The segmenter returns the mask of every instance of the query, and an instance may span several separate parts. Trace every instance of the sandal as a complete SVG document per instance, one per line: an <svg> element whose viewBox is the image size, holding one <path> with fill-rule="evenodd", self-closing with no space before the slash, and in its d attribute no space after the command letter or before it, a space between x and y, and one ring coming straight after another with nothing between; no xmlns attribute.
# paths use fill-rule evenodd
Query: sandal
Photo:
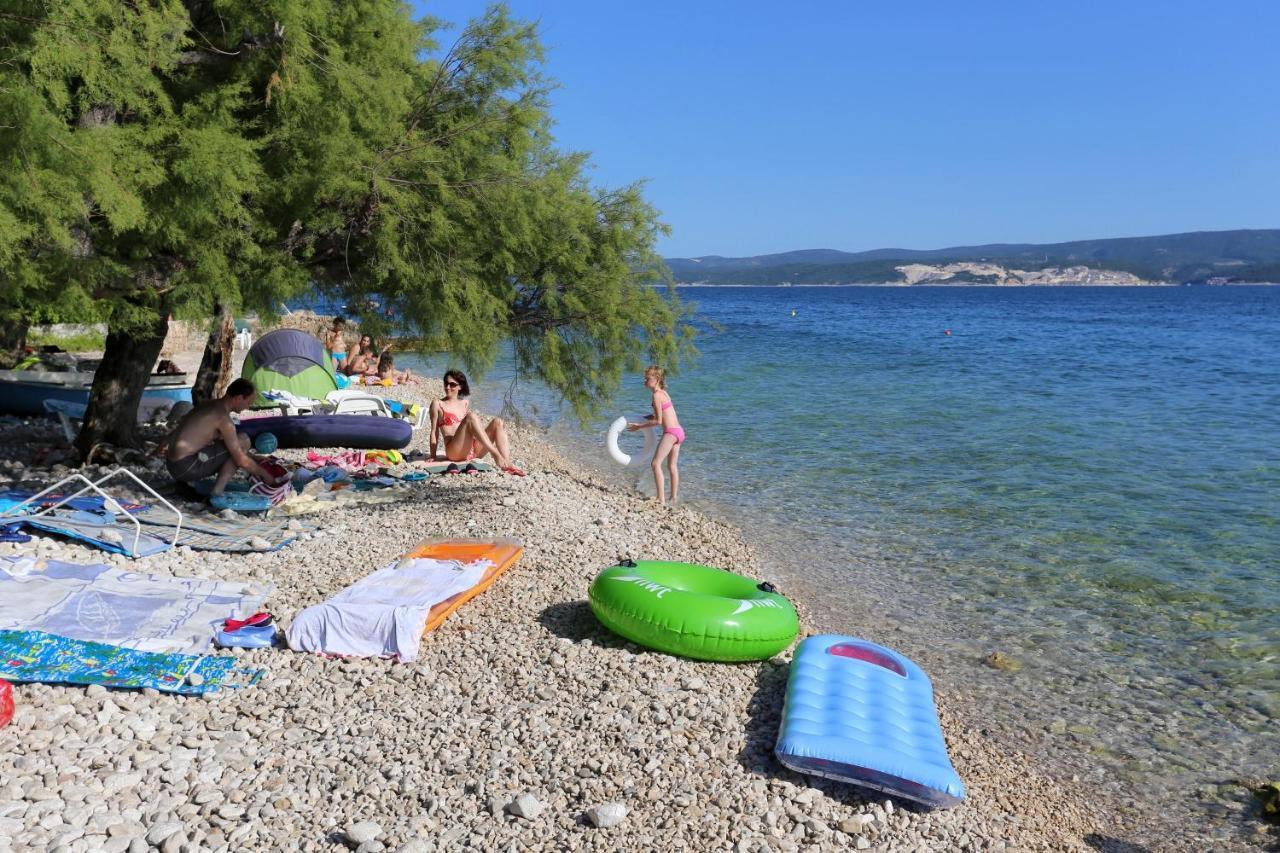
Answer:
<svg viewBox="0 0 1280 853"><path fill-rule="evenodd" d="M502 471L508 474L521 477L525 477L526 473L520 469L512 465L510 465L502 468Z"/></svg>
<svg viewBox="0 0 1280 853"><path fill-rule="evenodd" d="M464 474L480 474L480 469L473 463L469 462L460 470Z"/></svg>
<svg viewBox="0 0 1280 853"><path fill-rule="evenodd" d="M460 470L459 466L455 463L450 463L444 471L443 474L446 475L452 475L459 474Z"/></svg>
<svg viewBox="0 0 1280 853"><path fill-rule="evenodd" d="M242 628L247 626L258 627L269 625L273 622L273 617L270 613L264 612L258 612L242 620L228 618L225 622L224 631L229 633L237 631Z"/></svg>

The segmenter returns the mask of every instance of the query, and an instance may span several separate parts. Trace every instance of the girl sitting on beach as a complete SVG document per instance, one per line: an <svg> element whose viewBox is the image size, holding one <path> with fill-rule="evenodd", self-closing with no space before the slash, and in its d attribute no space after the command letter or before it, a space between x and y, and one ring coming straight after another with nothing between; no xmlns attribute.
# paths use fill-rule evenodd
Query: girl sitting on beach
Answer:
<svg viewBox="0 0 1280 853"><path fill-rule="evenodd" d="M432 401L430 408L430 444L431 458L436 458L437 449L442 443L446 459L455 462L466 462L488 453L503 472L524 477L524 472L513 465L508 437L503 419L495 417L485 426L469 406L469 385L465 376L461 371L450 369L444 375L444 397Z"/></svg>
<svg viewBox="0 0 1280 853"><path fill-rule="evenodd" d="M653 414L643 422L627 424L628 431L662 427L663 435L655 451L651 465L656 487L656 500L660 503L665 503L665 491L662 464L666 460L671 482L671 499L673 503L678 501L679 476L678 463L680 447L685 439L685 433L679 422L670 396L666 390L664 369L652 364L644 372L645 387L651 390Z"/></svg>
<svg viewBox="0 0 1280 853"><path fill-rule="evenodd" d="M374 348L370 336L366 334L361 336L359 343L352 349L340 371L349 376L359 376L371 370L376 368L376 361L377 353Z"/></svg>

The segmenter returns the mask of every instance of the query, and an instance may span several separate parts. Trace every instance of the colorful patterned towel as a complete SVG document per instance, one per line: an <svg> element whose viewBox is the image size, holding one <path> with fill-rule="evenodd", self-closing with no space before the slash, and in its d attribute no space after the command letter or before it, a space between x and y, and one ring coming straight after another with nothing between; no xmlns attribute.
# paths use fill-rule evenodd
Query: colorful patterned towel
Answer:
<svg viewBox="0 0 1280 853"><path fill-rule="evenodd" d="M149 687L162 691L186 694L200 694L226 688L237 688L257 684L264 670L237 667L235 658L142 652L104 644L71 639L41 632L0 630L0 679L23 682L98 684L110 687L140 689Z"/></svg>

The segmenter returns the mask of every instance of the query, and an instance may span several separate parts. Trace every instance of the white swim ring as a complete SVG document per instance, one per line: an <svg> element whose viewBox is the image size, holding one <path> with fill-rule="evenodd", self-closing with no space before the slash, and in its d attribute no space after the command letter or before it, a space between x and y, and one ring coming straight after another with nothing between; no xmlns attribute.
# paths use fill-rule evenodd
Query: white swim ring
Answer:
<svg viewBox="0 0 1280 853"><path fill-rule="evenodd" d="M629 420L624 416L620 416L610 424L606 436L606 446L611 457L620 465L627 466L632 463L632 457L620 449L618 442L619 437L625 430ZM645 437L644 449L640 457L641 460L651 457L657 446L656 427L643 430Z"/></svg>

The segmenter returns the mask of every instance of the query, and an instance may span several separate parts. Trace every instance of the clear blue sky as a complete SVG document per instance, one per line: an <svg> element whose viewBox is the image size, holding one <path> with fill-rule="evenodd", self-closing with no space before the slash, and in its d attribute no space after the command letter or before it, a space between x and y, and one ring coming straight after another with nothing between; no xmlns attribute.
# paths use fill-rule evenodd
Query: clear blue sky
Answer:
<svg viewBox="0 0 1280 853"><path fill-rule="evenodd" d="M596 182L613 186L647 178L648 194L674 232L659 247L667 256L750 255L804 248L929 248L987 242L1035 242L1280 225L1280 2L1147 0L1065 2L917 0L910 2L715 2L652 0L511 0L514 15L539 22L550 75L559 81L553 108L561 147L592 152ZM470 0L413 1L416 10L459 23L482 12L487 4Z"/></svg>

